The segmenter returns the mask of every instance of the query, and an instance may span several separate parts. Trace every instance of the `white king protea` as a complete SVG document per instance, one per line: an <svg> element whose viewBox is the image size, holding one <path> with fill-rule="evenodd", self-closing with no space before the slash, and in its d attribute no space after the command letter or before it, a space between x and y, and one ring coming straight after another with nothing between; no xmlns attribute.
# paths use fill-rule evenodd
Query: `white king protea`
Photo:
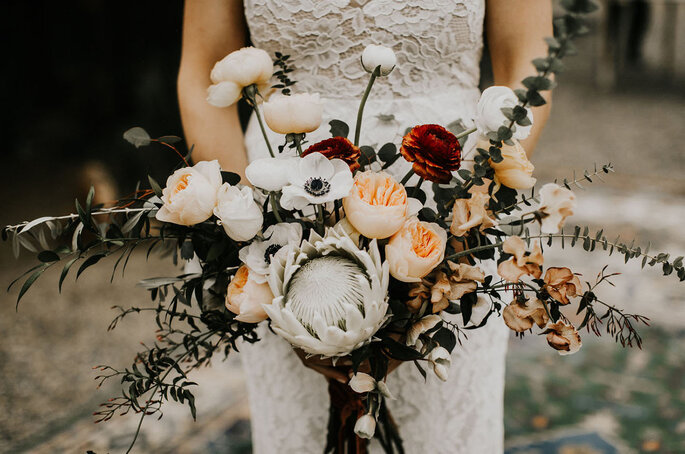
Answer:
<svg viewBox="0 0 685 454"><path fill-rule="evenodd" d="M329 228L324 238L312 231L309 240L304 240L300 246L290 245L286 254L279 254L278 260L273 260L270 266L269 284L275 297L272 304L263 306L271 320L274 331L295 346L310 354L331 357L343 356L369 342L387 318L387 291L389 279L388 263L383 263L375 240L371 241L367 251L361 249L339 228Z"/></svg>

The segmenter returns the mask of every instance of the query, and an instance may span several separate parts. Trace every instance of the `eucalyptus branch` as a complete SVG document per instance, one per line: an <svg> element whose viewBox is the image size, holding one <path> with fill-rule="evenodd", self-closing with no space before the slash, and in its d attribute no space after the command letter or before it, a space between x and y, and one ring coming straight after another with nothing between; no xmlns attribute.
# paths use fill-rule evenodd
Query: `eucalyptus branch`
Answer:
<svg viewBox="0 0 685 454"><path fill-rule="evenodd" d="M25 221L19 224L7 226L3 229L9 232L16 231L22 229L19 233L22 233L31 229L36 226L52 221L67 220L72 220L80 218L80 214L72 214L60 216L47 216L36 219L32 221ZM151 211L157 209L154 207L132 208L126 208L116 207L114 208L105 208L91 212L91 216L106 215L119 214L123 213L125 214L138 213L146 211Z"/></svg>

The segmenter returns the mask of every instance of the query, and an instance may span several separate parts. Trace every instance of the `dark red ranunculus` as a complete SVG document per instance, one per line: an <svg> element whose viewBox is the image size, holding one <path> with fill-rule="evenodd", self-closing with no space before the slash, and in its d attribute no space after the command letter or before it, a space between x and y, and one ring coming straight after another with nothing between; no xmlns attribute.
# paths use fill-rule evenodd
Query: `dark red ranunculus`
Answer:
<svg viewBox="0 0 685 454"><path fill-rule="evenodd" d="M456 136L441 126L433 124L414 126L403 139L400 151L403 157L408 161L413 163L413 171L422 178L438 183L448 183L452 178L451 172L459 169L461 161L461 147Z"/></svg>
<svg viewBox="0 0 685 454"><path fill-rule="evenodd" d="M334 137L314 144L308 148L302 153L302 157L315 152L319 152L329 159L340 159L346 162L349 166L351 171L357 170L361 165L357 162L361 154L360 149L354 145L351 141L343 137Z"/></svg>

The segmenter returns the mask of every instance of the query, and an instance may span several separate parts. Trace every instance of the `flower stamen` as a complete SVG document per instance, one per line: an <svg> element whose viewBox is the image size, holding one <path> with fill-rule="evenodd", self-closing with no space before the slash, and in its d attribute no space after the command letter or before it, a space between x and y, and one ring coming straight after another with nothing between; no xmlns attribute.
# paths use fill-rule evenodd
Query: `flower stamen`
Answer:
<svg viewBox="0 0 685 454"><path fill-rule="evenodd" d="M325 195L330 192L331 186L329 182L325 179L320 177L311 177L305 182L304 186L304 190L311 195L316 197Z"/></svg>

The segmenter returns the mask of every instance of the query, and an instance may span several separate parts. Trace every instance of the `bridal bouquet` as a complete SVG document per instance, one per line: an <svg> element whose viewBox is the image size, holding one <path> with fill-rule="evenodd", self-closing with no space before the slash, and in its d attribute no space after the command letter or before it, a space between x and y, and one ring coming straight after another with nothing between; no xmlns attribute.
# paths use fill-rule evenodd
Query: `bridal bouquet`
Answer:
<svg viewBox="0 0 685 454"><path fill-rule="evenodd" d="M107 256L116 256L115 273L139 246L196 264L177 276L142 280L156 306L121 308L111 327L128 314L152 310L156 315L157 341L138 354L131 368L100 367L102 380L114 377L126 385L121 396L109 400L96 415L101 422L118 413L160 414L163 401L187 402L194 417L195 409L189 371L207 363L217 350L237 350L238 342L258 342L257 327L263 323L307 356L329 358L351 377L348 384L330 380L331 406L327 452L364 452L367 438L377 437L387 452L402 451L402 441L384 402L393 396L385 381L392 361L412 362L424 377L430 372L442 380L448 379L451 354L466 330L478 329L498 315L518 335L537 330L559 354L571 354L581 349L581 328L599 334L603 326L617 341L629 346L642 344L635 326L648 321L601 301L597 287L615 275L601 271L596 282L583 284L570 268L544 262L544 247L553 243L621 253L627 260L637 258L685 281L684 261L605 238L602 231L591 234L586 226L563 227L577 206L571 187L613 171L609 163L562 184L546 183L535 193L533 167L519 141L527 137L533 122L530 107L545 104L540 92L554 87L550 76L562 70L561 58L573 51L572 39L586 30L581 16L595 7L585 0L563 1L568 13L557 20L555 38L548 38L549 54L533 62L538 74L525 79L519 91L497 86L486 89L478 102L476 116L451 125L422 124L409 128L400 144L388 143L376 150L359 144L364 106L374 84L392 71L397 63L392 49L370 45L359 58L371 77L360 105L353 141L347 138L350 128L340 120L330 121L331 138L308 145L305 136L322 125L322 104L317 94L293 93L288 56L277 54L275 63L266 52L250 47L234 52L214 65L207 101L223 108L243 97L254 109L270 156L252 162L245 171L247 181L221 169L217 161L184 164L169 176L163 189L157 182L108 208L93 205L93 190L73 215L41 218L3 229L3 238L12 240L17 254L22 247L38 254L39 263L29 271L19 293L19 299L46 269L65 262L58 286L78 262L77 276ZM151 138L143 129L133 127L124 137L138 147L158 142L176 151L174 137ZM412 165L403 178L393 177L393 166L403 159ZM269 141L265 127L283 135L283 143L275 149ZM477 136L474 150L462 149L468 135ZM576 327L570 320L571 308L584 317ZM46 232L56 239L71 238L51 247Z"/></svg>

